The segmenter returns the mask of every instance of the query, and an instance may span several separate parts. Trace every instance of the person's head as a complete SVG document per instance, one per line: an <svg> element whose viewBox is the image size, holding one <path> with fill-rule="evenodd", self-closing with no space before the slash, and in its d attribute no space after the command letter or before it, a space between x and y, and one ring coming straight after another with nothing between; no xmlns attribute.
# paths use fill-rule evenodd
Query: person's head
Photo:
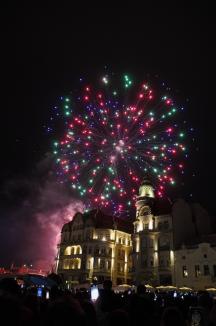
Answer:
<svg viewBox="0 0 216 326"><path fill-rule="evenodd" d="M201 307L208 309L209 311L212 307L213 302L212 299L207 291L203 291L203 293L202 291L198 297L198 305L203 306Z"/></svg>
<svg viewBox="0 0 216 326"><path fill-rule="evenodd" d="M86 316L87 324L89 326L93 325L94 326L98 325L97 324L97 319L96 312L95 308L93 304L87 300L83 300L81 303L82 308L84 311Z"/></svg>
<svg viewBox="0 0 216 326"><path fill-rule="evenodd" d="M20 294L20 290L19 286L14 278L5 278L0 281L0 290L1 290L5 293L9 293L13 295L18 295Z"/></svg>
<svg viewBox="0 0 216 326"><path fill-rule="evenodd" d="M54 326L68 324L69 324L72 320L74 325L86 325L85 313L84 312L80 305L80 303L76 300L67 296L66 297L62 297L51 303L47 311L47 316L46 314L44 325L50 326Z"/></svg>
<svg viewBox="0 0 216 326"><path fill-rule="evenodd" d="M161 318L161 322L160 325L163 326L186 326L186 323L181 313L177 308L173 307L169 307L164 310L164 311Z"/></svg>
<svg viewBox="0 0 216 326"><path fill-rule="evenodd" d="M106 290L111 290L112 288L112 281L110 280L105 280L103 283L103 288Z"/></svg>
<svg viewBox="0 0 216 326"><path fill-rule="evenodd" d="M146 286L142 284L141 284L137 286L137 294L140 295L146 293Z"/></svg>
<svg viewBox="0 0 216 326"><path fill-rule="evenodd" d="M121 309L116 309L109 313L106 318L106 325L109 326L115 326L120 325L129 326L129 316L127 312L125 310Z"/></svg>

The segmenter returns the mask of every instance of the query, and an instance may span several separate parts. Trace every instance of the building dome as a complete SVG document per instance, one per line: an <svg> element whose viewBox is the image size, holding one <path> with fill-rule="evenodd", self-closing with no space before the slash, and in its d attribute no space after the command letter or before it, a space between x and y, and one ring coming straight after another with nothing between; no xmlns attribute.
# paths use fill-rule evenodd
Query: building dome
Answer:
<svg viewBox="0 0 216 326"><path fill-rule="evenodd" d="M156 197L154 195L154 190L151 180L150 182L150 178L147 176L145 176L139 188L139 194L138 198L146 197L148 198L152 198Z"/></svg>
<svg viewBox="0 0 216 326"><path fill-rule="evenodd" d="M151 182L149 177L146 175L143 179L142 184L141 182L141 186L146 185L152 186L152 182Z"/></svg>

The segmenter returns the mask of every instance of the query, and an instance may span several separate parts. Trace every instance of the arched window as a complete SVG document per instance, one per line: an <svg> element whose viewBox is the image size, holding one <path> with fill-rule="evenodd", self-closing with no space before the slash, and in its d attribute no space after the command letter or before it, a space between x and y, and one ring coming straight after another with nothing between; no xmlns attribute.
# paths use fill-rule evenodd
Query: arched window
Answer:
<svg viewBox="0 0 216 326"><path fill-rule="evenodd" d="M69 246L65 248L64 255L71 255L71 247Z"/></svg>
<svg viewBox="0 0 216 326"><path fill-rule="evenodd" d="M70 267L70 260L66 259L63 261L63 269L69 269Z"/></svg>

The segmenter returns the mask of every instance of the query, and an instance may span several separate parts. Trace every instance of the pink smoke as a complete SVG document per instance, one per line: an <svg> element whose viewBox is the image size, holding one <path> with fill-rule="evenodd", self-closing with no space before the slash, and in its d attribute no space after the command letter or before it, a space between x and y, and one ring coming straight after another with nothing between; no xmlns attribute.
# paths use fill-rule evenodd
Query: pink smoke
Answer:
<svg viewBox="0 0 216 326"><path fill-rule="evenodd" d="M36 213L35 217L36 217L37 221L44 236L42 237L46 239L46 244L44 243L46 247L45 251L40 254L43 259L37 260L34 264L41 268L45 268L49 267L54 264L54 260L56 256L57 252L57 245L60 241L61 230L64 224L71 221L76 212L83 212L83 205L80 201L76 201L72 199L69 204L66 204L65 206L58 209L52 212L44 212Z"/></svg>
<svg viewBox="0 0 216 326"><path fill-rule="evenodd" d="M10 266L12 263L17 266L24 264L31 265L35 268L42 269L48 271L54 266L57 253L57 245L60 240L61 229L65 223L71 220L76 212L83 212L84 206L82 202L78 199L74 198L74 194L71 194L70 188L63 184L59 184L52 173L45 173L42 179L37 173L35 178L21 178L8 181L4 186L3 192L6 199L9 203L6 208L2 219L0 219L0 228L2 231L0 241L0 266ZM46 161L42 160L38 169L40 172L45 166L49 167ZM24 193L24 196L19 196Z"/></svg>

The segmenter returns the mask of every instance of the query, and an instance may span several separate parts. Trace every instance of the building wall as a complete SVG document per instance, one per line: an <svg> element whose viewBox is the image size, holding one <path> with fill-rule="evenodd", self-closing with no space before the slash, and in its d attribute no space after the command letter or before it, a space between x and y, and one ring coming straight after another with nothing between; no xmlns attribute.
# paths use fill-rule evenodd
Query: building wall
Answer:
<svg viewBox="0 0 216 326"><path fill-rule="evenodd" d="M141 206L139 201L138 203L139 211L136 219L134 223L134 234L132 235L133 245L133 279L138 283L143 282L155 285L162 284L171 284L174 279L174 267L173 244L172 215L164 215L154 216L151 212L151 208L144 202Z"/></svg>
<svg viewBox="0 0 216 326"><path fill-rule="evenodd" d="M200 290L211 287L216 287L216 247L211 247L209 243L200 243L199 245L193 248L183 248L175 252L175 263L176 285L179 287L185 286L194 288L196 290Z"/></svg>
<svg viewBox="0 0 216 326"><path fill-rule="evenodd" d="M111 279L114 284L128 283L131 278L130 272L131 270L131 255L132 246L131 235L125 232L113 229L96 228L91 223L83 225L82 216L77 216L72 223L63 228L60 246L59 249L58 273L64 276L65 281L70 284L77 283L82 283L87 281L92 282L94 279L101 283L104 279Z"/></svg>

